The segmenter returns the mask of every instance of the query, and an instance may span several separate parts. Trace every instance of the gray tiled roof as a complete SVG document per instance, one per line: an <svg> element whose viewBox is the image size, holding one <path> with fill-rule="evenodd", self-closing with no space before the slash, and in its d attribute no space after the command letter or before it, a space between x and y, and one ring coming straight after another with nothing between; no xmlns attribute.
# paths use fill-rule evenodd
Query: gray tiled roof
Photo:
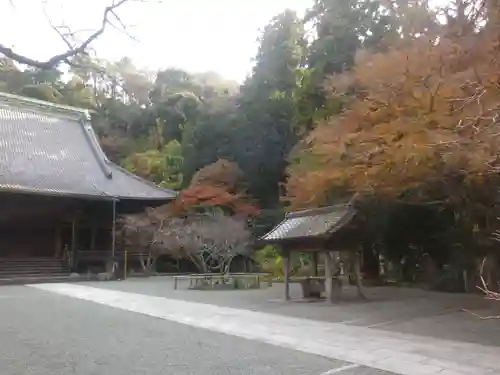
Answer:
<svg viewBox="0 0 500 375"><path fill-rule="evenodd" d="M348 204L327 207L297 212L291 212L287 214L284 220L260 239L264 241L274 241L279 240L321 236L335 231L351 220L355 214L355 210Z"/></svg>
<svg viewBox="0 0 500 375"><path fill-rule="evenodd" d="M88 116L85 111L67 107L55 106L48 103L0 93L0 190L37 193L109 198L164 200L174 199L177 194L173 191L159 188L155 185L123 169L106 158L88 121Z"/></svg>

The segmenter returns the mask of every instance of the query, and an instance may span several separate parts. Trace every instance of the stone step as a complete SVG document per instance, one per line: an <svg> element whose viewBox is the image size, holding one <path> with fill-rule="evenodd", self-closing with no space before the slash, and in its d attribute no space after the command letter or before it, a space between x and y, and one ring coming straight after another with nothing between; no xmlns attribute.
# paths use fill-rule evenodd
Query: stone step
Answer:
<svg viewBox="0 0 500 375"><path fill-rule="evenodd" d="M26 279L31 280L52 278L69 277L70 271L65 263L60 259L46 257L48 258L8 258L0 259L0 279L5 280L16 280L16 284L20 280ZM0 284L4 284L9 282L0 282Z"/></svg>
<svg viewBox="0 0 500 375"><path fill-rule="evenodd" d="M4 262L0 262L0 267L11 267L18 266L22 267L33 266L57 266L64 265L65 263L61 261L57 262L8 262L2 263Z"/></svg>
<svg viewBox="0 0 500 375"><path fill-rule="evenodd" d="M0 279L12 279L27 278L31 278L52 277L67 277L71 275L68 273L63 272L59 272L60 273L39 273L19 274L4 274L0 275Z"/></svg>
<svg viewBox="0 0 500 375"><path fill-rule="evenodd" d="M61 261L53 261L51 262L0 262L0 266L8 266L19 265L23 266L28 265L58 265L65 264L65 262Z"/></svg>
<svg viewBox="0 0 500 375"><path fill-rule="evenodd" d="M61 262L62 260L63 259L55 258L36 258L18 259L14 259L2 258L4 259L0 259L0 263L35 263L56 262Z"/></svg>
<svg viewBox="0 0 500 375"><path fill-rule="evenodd" d="M86 275L73 277L66 274L61 275L36 275L32 276L12 277L0 277L0 285L21 285L25 284L48 283L69 282L86 281L97 280L96 276L90 276L90 277Z"/></svg>
<svg viewBox="0 0 500 375"><path fill-rule="evenodd" d="M14 261L4 262L0 261L0 265L5 264L11 265L12 264L61 264L65 263L61 260L57 259L56 260L46 261Z"/></svg>
<svg viewBox="0 0 500 375"><path fill-rule="evenodd" d="M0 270L0 276L3 275L15 275L20 274L18 275L31 274L39 274L43 273L44 274L65 273L69 273L68 269L59 267L59 268L48 269L44 268L40 268L20 269Z"/></svg>
<svg viewBox="0 0 500 375"><path fill-rule="evenodd" d="M17 279L15 280L24 279L29 279L50 278L67 278L71 276L65 273L60 273L58 274L54 274L46 275L42 274L24 275L1 276L0 275L0 280L4 280Z"/></svg>
<svg viewBox="0 0 500 375"><path fill-rule="evenodd" d="M0 268L24 267L43 267L64 266L65 264L66 263L60 262L43 262L45 263L39 262L40 263L35 262L33 263L0 263Z"/></svg>

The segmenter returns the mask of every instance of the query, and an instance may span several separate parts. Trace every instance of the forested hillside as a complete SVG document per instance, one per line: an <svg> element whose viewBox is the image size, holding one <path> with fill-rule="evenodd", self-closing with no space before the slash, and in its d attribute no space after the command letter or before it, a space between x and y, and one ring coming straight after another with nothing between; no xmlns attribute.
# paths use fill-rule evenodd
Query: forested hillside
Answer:
<svg viewBox="0 0 500 375"><path fill-rule="evenodd" d="M289 9L277 15L262 29L252 71L241 85L214 73L196 73L170 68L156 72L142 71L125 55L121 61L106 61L76 53L47 69L47 65L24 68L12 60L23 62L8 53L0 62L0 87L3 91L94 110L93 124L109 157L134 172L164 186L181 189L191 186L186 196L193 201L207 200L214 204L225 195L204 190L205 185L191 182L197 171L216 162L228 173L241 172L245 180L245 196L257 206L269 225L275 222L283 208L320 206L355 197L369 224L362 240L376 253L383 252L398 260L428 254L441 264L458 255L459 268L473 267L473 257L489 252L497 225L498 155L498 103L500 99L498 57L499 0L471 1L452 0L433 3L425 0L314 0L303 18ZM69 67L69 80L62 77L62 66ZM242 197L230 191L232 202Z"/></svg>
<svg viewBox="0 0 500 375"><path fill-rule="evenodd" d="M263 27L253 70L242 85L227 80L215 73L195 73L172 68L154 72L139 70L126 55L119 61L107 61L82 55L73 56L64 63L47 70L34 67L23 68L5 56L0 62L0 87L3 91L94 110L94 126L109 157L132 171L168 187L179 188L186 187L197 170L222 158L236 162L244 172L249 183L250 193L265 208L278 208L290 151L314 126L317 120L339 111L340 103L329 103L322 90L324 79L334 73L339 73L351 67L357 50L363 47L372 48L383 38L399 29L397 17L382 14L378 1L338 0L323 0L316 3L302 20L295 12L288 10L278 15ZM69 75L63 76L62 71L69 67Z"/></svg>

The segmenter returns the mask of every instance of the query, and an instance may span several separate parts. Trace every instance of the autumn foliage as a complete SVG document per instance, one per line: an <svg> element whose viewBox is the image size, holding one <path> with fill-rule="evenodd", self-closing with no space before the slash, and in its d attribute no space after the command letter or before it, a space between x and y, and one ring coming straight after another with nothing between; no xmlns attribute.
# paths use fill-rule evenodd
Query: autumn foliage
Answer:
<svg viewBox="0 0 500 375"><path fill-rule="evenodd" d="M190 186L182 191L177 199L173 204L173 210L178 214L184 214L197 207L218 207L232 214L246 216L256 216L260 213L257 208L249 199L246 193L246 185L244 179L244 175L236 164L222 159L201 169L194 175Z"/></svg>
<svg viewBox="0 0 500 375"><path fill-rule="evenodd" d="M206 166L195 173L191 181L191 186L207 185L221 187L231 193L236 193L245 191L247 187L246 184L246 180L244 174L236 163L223 159L219 159L214 163Z"/></svg>
<svg viewBox="0 0 500 375"><path fill-rule="evenodd" d="M402 41L382 53L359 53L353 71L333 77L327 82L327 89L333 97L344 96L348 108L340 115L332 117L319 124L304 143L297 162L291 167L287 189L290 201L296 206L322 205L329 202L333 196L341 194L375 194L421 201L437 198L449 200L463 199L465 195L487 189L498 177L500 136L500 61L498 57L499 40L496 31L486 28L469 32L451 32L444 27L439 35L423 35L418 38Z"/></svg>
<svg viewBox="0 0 500 375"><path fill-rule="evenodd" d="M185 212L196 206L214 206L226 209L235 214L247 216L256 216L259 214L259 210L253 205L249 203L246 197L242 195L233 194L225 190L223 187L211 185L203 185L196 185L183 190L174 204L174 210L180 213Z"/></svg>

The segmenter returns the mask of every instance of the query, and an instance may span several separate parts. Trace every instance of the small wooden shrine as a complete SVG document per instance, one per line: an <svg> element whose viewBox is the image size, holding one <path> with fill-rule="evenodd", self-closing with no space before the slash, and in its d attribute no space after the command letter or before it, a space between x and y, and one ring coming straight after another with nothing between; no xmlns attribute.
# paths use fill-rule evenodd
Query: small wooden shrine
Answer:
<svg viewBox="0 0 500 375"><path fill-rule="evenodd" d="M282 249L284 270L285 296L286 301L290 299L290 260L292 252L311 253L313 261L313 274L311 279L323 281L326 297L330 302L334 301L340 292L339 275L340 275L338 258L341 252L348 255L359 293L362 297L359 257L357 250L359 246L359 223L357 211L351 204L347 203L321 208L287 213L283 221L260 239L261 243L276 245ZM324 258L325 276L318 276L318 259L320 254Z"/></svg>

